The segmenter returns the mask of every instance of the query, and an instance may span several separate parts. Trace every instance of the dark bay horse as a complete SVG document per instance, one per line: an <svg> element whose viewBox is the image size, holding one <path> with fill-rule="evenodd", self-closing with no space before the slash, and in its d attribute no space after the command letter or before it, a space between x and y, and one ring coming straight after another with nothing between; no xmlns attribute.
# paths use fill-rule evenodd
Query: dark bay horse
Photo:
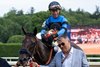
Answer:
<svg viewBox="0 0 100 67"><path fill-rule="evenodd" d="M56 53L53 48L52 46L48 46L48 43L46 43L44 44L41 40L36 37L37 32L37 28L35 27L33 32L30 33L25 31L23 27L22 26L22 30L25 36L25 37L22 43L22 46L19 52L20 54L19 55L19 59L16 65L18 66L22 65L24 67L27 65L29 60L32 59L32 61L34 61L41 65L45 65L50 63L51 59L52 60Z"/></svg>

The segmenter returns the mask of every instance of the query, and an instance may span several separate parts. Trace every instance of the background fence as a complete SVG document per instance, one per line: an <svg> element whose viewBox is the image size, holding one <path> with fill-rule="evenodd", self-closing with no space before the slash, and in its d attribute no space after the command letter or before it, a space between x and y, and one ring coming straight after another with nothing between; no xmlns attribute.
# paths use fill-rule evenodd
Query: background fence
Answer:
<svg viewBox="0 0 100 67"><path fill-rule="evenodd" d="M90 67L100 67L100 56L96 57L87 57L87 59L89 62ZM1 57L4 59L12 66L14 66L18 60L18 57Z"/></svg>
<svg viewBox="0 0 100 67"><path fill-rule="evenodd" d="M87 59L89 62L90 67L100 67L100 45L98 44L78 44L79 47L81 47L87 56ZM4 59L11 65L14 66L18 60L18 57L1 57Z"/></svg>

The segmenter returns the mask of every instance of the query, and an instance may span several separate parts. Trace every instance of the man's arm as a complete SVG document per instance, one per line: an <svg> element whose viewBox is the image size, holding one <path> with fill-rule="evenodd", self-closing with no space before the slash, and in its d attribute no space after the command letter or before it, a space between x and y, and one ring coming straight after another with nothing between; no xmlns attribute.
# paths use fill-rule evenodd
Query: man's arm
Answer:
<svg viewBox="0 0 100 67"><path fill-rule="evenodd" d="M62 28L58 31L57 35L58 33L58 36L60 36L64 34L67 30L67 26L66 22L64 22L61 27Z"/></svg>
<svg viewBox="0 0 100 67"><path fill-rule="evenodd" d="M89 64L86 57L85 53L83 51L82 58L82 67L89 67Z"/></svg>

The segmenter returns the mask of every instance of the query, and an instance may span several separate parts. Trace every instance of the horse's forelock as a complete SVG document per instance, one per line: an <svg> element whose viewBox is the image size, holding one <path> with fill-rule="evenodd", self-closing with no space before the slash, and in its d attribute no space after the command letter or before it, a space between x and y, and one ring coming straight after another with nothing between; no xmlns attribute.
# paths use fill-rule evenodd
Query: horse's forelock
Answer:
<svg viewBox="0 0 100 67"><path fill-rule="evenodd" d="M26 36L35 37L34 33L26 33Z"/></svg>

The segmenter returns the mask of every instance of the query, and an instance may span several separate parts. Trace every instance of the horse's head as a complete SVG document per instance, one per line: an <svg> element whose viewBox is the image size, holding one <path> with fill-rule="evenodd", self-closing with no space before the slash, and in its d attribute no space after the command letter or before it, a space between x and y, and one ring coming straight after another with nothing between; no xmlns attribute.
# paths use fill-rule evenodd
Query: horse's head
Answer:
<svg viewBox="0 0 100 67"><path fill-rule="evenodd" d="M22 30L25 36L25 37L22 43L22 47L28 49L31 47L29 46L34 46L34 44L36 41L37 28L35 27L34 31L29 33L30 32L27 33L22 26Z"/></svg>
<svg viewBox="0 0 100 67"><path fill-rule="evenodd" d="M25 36L25 37L22 43L22 46L19 52L20 53L19 57L19 61L18 65L22 65L23 66L27 65L27 64L30 58L31 60L32 58L33 48L34 48L36 44L35 45L37 38L36 37L37 31L36 27L33 32L29 33L26 32L22 26L22 30Z"/></svg>
<svg viewBox="0 0 100 67"><path fill-rule="evenodd" d="M33 32L30 33L25 31L23 27L22 26L22 30L25 36L25 37L22 43L22 46L19 53L20 53L19 58L19 62L16 64L19 65L26 66L28 63L28 61L34 59L33 61L37 62L39 64L48 64L53 57L54 57L55 53L51 46L47 46L48 42L47 44L43 43L40 39L38 39L36 35L37 33L37 28L35 28ZM55 30L50 30L53 31ZM50 32L49 33L50 35Z"/></svg>

